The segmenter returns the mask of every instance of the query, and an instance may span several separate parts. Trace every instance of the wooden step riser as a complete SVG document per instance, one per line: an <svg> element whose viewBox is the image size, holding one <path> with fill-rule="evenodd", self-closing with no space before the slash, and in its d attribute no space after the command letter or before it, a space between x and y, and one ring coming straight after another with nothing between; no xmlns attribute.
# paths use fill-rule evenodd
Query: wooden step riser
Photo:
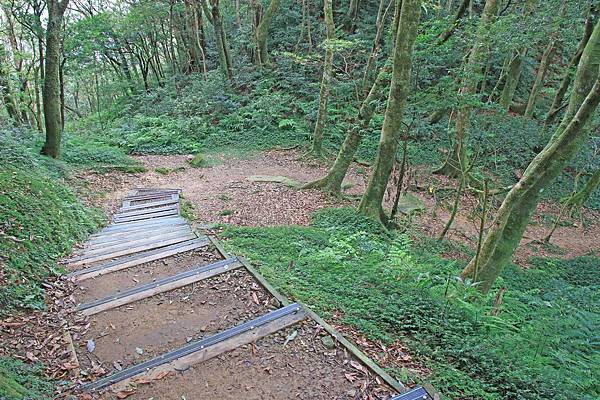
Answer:
<svg viewBox="0 0 600 400"><path fill-rule="evenodd" d="M90 255L80 260L72 262L68 264L71 267L81 266L92 263L110 259L113 259L124 256L154 249L191 240L196 238L196 235L192 233L184 236L179 236L169 239L165 239L155 240L149 243L140 244L127 248L94 255Z"/></svg>
<svg viewBox="0 0 600 400"><path fill-rule="evenodd" d="M154 254L148 255L141 254L133 260L122 262L103 268L88 272L80 272L76 274L71 274L70 279L75 282L80 282L92 278L132 267L149 262L154 261L174 255L185 252L197 249L208 245L210 242L207 240L205 241L179 247Z"/></svg>
<svg viewBox="0 0 600 400"><path fill-rule="evenodd" d="M151 289L107 302L94 307L87 308L81 311L85 315L90 316L98 313L104 311L118 307L162 293L174 290L218 275L227 272L240 268L243 264L236 262L225 267L204 272L162 285L155 287Z"/></svg>

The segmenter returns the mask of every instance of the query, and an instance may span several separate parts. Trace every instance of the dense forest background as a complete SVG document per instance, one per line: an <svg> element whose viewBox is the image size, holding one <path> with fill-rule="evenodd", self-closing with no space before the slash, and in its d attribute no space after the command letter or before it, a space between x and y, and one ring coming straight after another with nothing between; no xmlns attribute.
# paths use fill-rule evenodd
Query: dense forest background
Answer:
<svg viewBox="0 0 600 400"><path fill-rule="evenodd" d="M266 275L289 294L314 300L318 309L327 314L337 307L346 311L345 322L369 338L390 344L405 341L415 357L423 360L420 374L397 367L393 372L404 381L429 381L446 397L460 399L595 399L600 396L598 343L600 267L596 252L576 259L536 258L525 272L509 261L522 235L494 229L491 222L525 228L539 201L555 205L560 212L548 218L548 230L585 220L585 210L600 210L600 141L596 94L600 52L599 3L589 0L351 0L343 2L336 0L138 0L0 0L0 87L3 108L0 112L0 248L1 252L0 295L5 313L44 307L41 280L58 273L55 260L102 223L101 211L83 205L73 193L84 191L72 177L73 170L143 172L145 167L132 154L191 154L198 167L210 166L210 154L239 158L270 149L301 149L303 157L332 167L327 177L304 186L344 197L342 180L351 161L373 174L358 208L319 212L309 227L250 228L228 227L225 234L236 249L263 263ZM419 190L439 197L454 214L467 193L478 202L473 217L481 227L481 234L471 247L413 233L412 217L382 201L386 187L401 204ZM0 370L41 395L51 389L21 362L2 357ZM308 267L289 282L275 266L282 254L274 254L266 244L280 244L283 253ZM350 289L359 281L378 290L361 291L362 301L339 289L338 274L352 259L355 269L343 273ZM414 175L423 170L451 179L451 188L419 187ZM320 280L321 290L298 289ZM456 252L464 254L456 260L443 256ZM497 308L507 287L502 314ZM311 254L292 242L315 249ZM532 193L517 192L531 184ZM538 239L551 247L551 237Z"/></svg>

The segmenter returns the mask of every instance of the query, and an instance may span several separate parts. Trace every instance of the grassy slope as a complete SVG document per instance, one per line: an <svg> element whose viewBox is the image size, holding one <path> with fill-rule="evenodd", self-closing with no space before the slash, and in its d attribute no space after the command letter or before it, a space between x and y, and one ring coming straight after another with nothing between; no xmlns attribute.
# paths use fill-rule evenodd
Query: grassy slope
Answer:
<svg viewBox="0 0 600 400"><path fill-rule="evenodd" d="M40 138L39 134L0 129L0 215L0 264L2 268L2 279L0 283L0 318L21 309L44 309L44 292L40 284L48 275L62 273L56 263L57 259L69 253L73 244L83 239L91 232L97 229L102 219L101 211L86 208L77 198L67 181L71 165L38 156ZM53 388L40 377L41 366L32 368L12 359L0 359L0 399L46 398ZM84 140L66 144L64 159L74 164L84 164L96 167L100 165L114 164L130 167L137 167L127 156L113 148L101 146L97 149L86 147Z"/></svg>
<svg viewBox="0 0 600 400"><path fill-rule="evenodd" d="M434 371L431 381L450 399L572 399L575 392L580 399L595 399L600 393L600 387L593 377L599 373L600 358L590 342L600 327L599 293L600 274L590 271L600 260L586 257L569 262L538 261L538 268L525 272L511 267L499 284L508 287L501 314L496 318L489 315L493 297L479 298L476 291L454 278L462 266L437 256L445 249L429 241L414 244L405 236L389 236L347 209L318 212L311 227L283 227L269 228L227 227L224 235L230 248L257 264L264 275L282 291L309 304L326 316L336 309L343 315L343 322L354 326L372 338L390 342L399 339L408 343L419 360L424 360ZM411 378L403 371L395 371L404 380Z"/></svg>

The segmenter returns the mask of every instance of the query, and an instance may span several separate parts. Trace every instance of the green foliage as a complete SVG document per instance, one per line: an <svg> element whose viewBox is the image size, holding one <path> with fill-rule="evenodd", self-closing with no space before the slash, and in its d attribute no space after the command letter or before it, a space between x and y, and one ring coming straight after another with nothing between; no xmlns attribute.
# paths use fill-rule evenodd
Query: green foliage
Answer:
<svg viewBox="0 0 600 400"><path fill-rule="evenodd" d="M190 162L190 163L193 167L198 168L207 166L207 161L204 155L200 153L196 153Z"/></svg>
<svg viewBox="0 0 600 400"><path fill-rule="evenodd" d="M3 264L5 284L0 287L0 301L3 305L0 316L5 315L16 308L44 308L43 290L39 285L48 275L60 273L55 260L69 252L74 242L80 240L97 228L101 218L100 211L85 208L66 184L65 179L68 173L68 167L61 163L39 156L26 146L28 136L4 131L0 131L0 135L4 145L0 154L0 222L0 260Z"/></svg>
<svg viewBox="0 0 600 400"><path fill-rule="evenodd" d="M600 281L597 271L587 273L600 260L591 257L562 262L547 260L531 271L510 267L498 285L508 288L498 314L492 316L494 294L483 298L472 283L455 278L462 268L461 263L445 260L438 255L449 250L447 243L435 244L426 239L411 240L409 236L385 232L350 209L326 209L316 213L310 227L275 227L271 228L227 227L223 234L230 249L249 258L271 282L285 293L306 303L325 315L341 315L342 322L353 325L371 338L391 342L399 339L409 345L416 358L433 369L432 382L447 398L474 399L565 399L578 398L592 400L600 393L594 377L598 374L597 336L600 311L597 306Z"/></svg>
<svg viewBox="0 0 600 400"><path fill-rule="evenodd" d="M54 385L43 378L42 373L42 365L28 366L20 361L9 358L0 358L0 400L44 400L52 398L52 394L54 389Z"/></svg>

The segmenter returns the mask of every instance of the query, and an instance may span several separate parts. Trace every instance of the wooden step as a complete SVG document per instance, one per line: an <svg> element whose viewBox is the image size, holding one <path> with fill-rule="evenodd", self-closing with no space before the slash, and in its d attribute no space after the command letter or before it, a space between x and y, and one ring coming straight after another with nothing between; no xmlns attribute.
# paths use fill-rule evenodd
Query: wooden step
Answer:
<svg viewBox="0 0 600 400"><path fill-rule="evenodd" d="M79 266L109 259L113 259L122 256L163 247L194 239L197 237L194 233L184 234L185 235L179 234L169 237L151 238L151 240L145 239L141 241L124 241L121 245L106 249L100 249L96 252L92 251L92 254L86 252L86 253L76 259L72 259L68 265L72 267Z"/></svg>
<svg viewBox="0 0 600 400"><path fill-rule="evenodd" d="M154 295L179 288L201 280L207 279L225 272L231 271L243 266L235 257L229 259L223 260L187 271L182 272L160 280L146 284L137 286L119 293L114 294L101 299L79 305L76 311L81 311L86 315L90 315L126 304L134 302Z"/></svg>
<svg viewBox="0 0 600 400"><path fill-rule="evenodd" d="M92 391L108 387L117 384L121 387L134 378L143 376L149 380L167 371L184 370L192 365L199 363L246 344L254 342L261 338L305 319L306 315L300 305L294 303L247 322L200 340L194 341L178 349L141 363L132 366L83 386L81 389L85 391Z"/></svg>
<svg viewBox="0 0 600 400"><path fill-rule="evenodd" d="M70 274L66 277L76 282L113 272L163 258L209 245L210 243L209 238L204 237L195 239L161 248L148 251L120 258L116 260L77 271Z"/></svg>

